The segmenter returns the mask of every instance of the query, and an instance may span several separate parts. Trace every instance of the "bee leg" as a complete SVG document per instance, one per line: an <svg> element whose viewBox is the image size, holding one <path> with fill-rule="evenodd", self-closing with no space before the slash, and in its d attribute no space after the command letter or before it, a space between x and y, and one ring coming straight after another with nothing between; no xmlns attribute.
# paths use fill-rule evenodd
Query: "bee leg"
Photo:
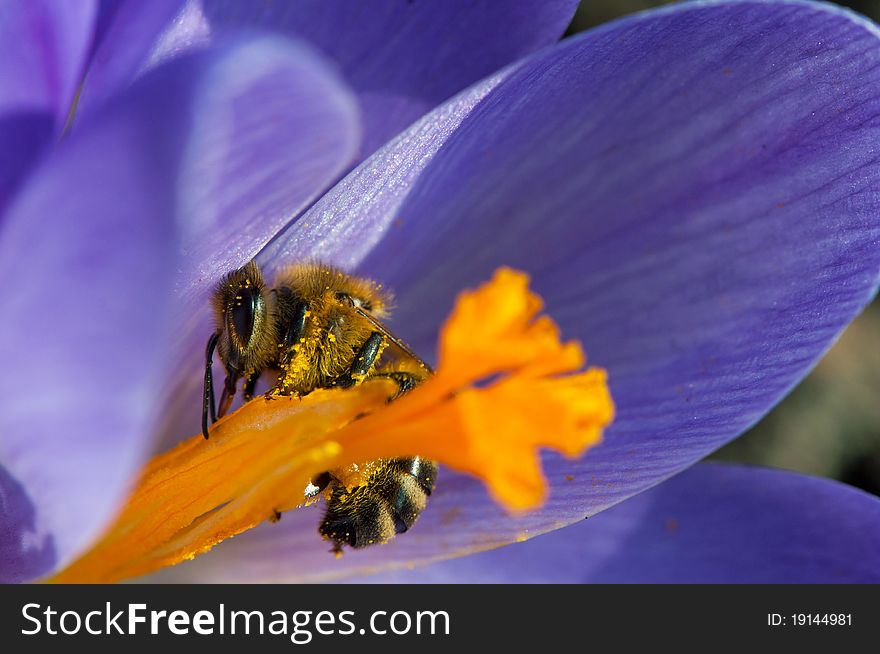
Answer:
<svg viewBox="0 0 880 654"><path fill-rule="evenodd" d="M316 498L323 492L333 479L329 472L324 472L312 478L306 488L304 494L306 500L310 500Z"/></svg>
<svg viewBox="0 0 880 654"><path fill-rule="evenodd" d="M282 313L284 317L290 317L287 321L288 326L282 342L278 344L280 349L280 355L278 364L282 371L289 365L292 357L294 345L298 343L303 336L308 311L305 302L296 301L290 289L282 289L278 293L280 299L284 300L284 307L294 302L292 310L285 309ZM267 400L273 400L278 395L287 395L283 387L284 374L281 373L275 383L263 396ZM253 395L253 388L250 388L251 396ZM245 397L246 401L251 398Z"/></svg>
<svg viewBox="0 0 880 654"><path fill-rule="evenodd" d="M360 380L364 378L373 366L381 350L384 337L380 332L373 332L361 347L356 356L353 364L349 371L335 380L332 385L347 388L353 386Z"/></svg>
<svg viewBox="0 0 880 654"><path fill-rule="evenodd" d="M423 381L423 378L407 372L397 371L385 372L377 373L372 377L382 377L394 380L398 385L398 392L388 401L391 401L410 391Z"/></svg>
<svg viewBox="0 0 880 654"><path fill-rule="evenodd" d="M209 417L210 417L210 424L216 421L215 395L214 394L212 368L213 360L213 356L220 334L219 332L214 332L207 343L205 361L202 421L202 432L205 439L208 439L208 435Z"/></svg>
<svg viewBox="0 0 880 654"><path fill-rule="evenodd" d="M227 375L222 393L220 399L217 412L217 417L222 417L225 415L232 403L236 394L236 388L239 377L237 376Z"/></svg>
<svg viewBox="0 0 880 654"><path fill-rule="evenodd" d="M269 522L273 523L277 523L281 519L282 515L277 509L273 509L273 514L268 518Z"/></svg>
<svg viewBox="0 0 880 654"><path fill-rule="evenodd" d="M307 307L305 303L300 301L295 304L288 324L288 328L285 334L282 346L282 354L281 361L283 365L289 363L293 346L300 341L305 329ZM287 291L283 297L288 299L293 294L287 289L283 289Z"/></svg>
<svg viewBox="0 0 880 654"><path fill-rule="evenodd" d="M244 388L243 393L243 400L247 402L253 399L255 387L258 380L261 374L260 370L255 372L247 378Z"/></svg>

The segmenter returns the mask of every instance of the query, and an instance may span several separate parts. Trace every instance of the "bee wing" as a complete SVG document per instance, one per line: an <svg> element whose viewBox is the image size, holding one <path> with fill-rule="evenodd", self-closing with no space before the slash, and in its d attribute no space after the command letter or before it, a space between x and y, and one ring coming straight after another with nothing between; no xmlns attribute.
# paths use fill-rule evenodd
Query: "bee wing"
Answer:
<svg viewBox="0 0 880 654"><path fill-rule="evenodd" d="M430 365L413 352L409 346L399 338L388 330L386 326L361 307L355 306L354 309L357 313L371 324L377 332L381 333L399 352L414 360L429 372L433 374L433 370Z"/></svg>

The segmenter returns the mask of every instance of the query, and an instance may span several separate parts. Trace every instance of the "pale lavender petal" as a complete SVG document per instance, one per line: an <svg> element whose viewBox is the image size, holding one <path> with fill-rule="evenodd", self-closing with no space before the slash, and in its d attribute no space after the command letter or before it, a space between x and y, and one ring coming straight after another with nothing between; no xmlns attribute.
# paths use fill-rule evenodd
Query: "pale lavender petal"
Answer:
<svg viewBox="0 0 880 654"><path fill-rule="evenodd" d="M215 56L201 86L188 90L193 120L181 167L179 211L184 227L183 253L188 263L180 290L182 300L203 299L203 291L214 284L223 274L246 263L284 226L343 172L356 152L361 132L356 100L324 60L302 44L273 37L262 37L227 48L222 56Z"/></svg>
<svg viewBox="0 0 880 654"><path fill-rule="evenodd" d="M527 269L565 334L582 340L593 363L607 367L619 414L604 443L577 463L546 456L553 493L545 509L524 519L510 519L490 504L475 482L443 471L437 498L414 531L384 548L347 557L340 566L378 566L428 560L541 533L594 514L678 472L744 431L796 383L876 291L880 268L880 172L875 145L880 134L880 41L875 27L833 7L811 3L722 2L688 4L611 24L539 55L514 70L476 105L450 136L438 112L436 141L421 132L403 136L380 156L416 159L424 142L432 144L419 176L411 180L392 167L386 181L378 167L370 184L344 182L273 244L263 261L277 266L285 256L321 256L357 269L397 290L399 308L391 326L430 360L437 331L458 290L486 280L498 264ZM335 574L341 564L318 569L310 547L290 546L289 576ZM261 529L222 549L254 547L261 536L280 543L280 532ZM337 239L304 226L331 221ZM362 236L368 233L376 247L364 251ZM414 129L431 131L431 116ZM293 519L316 525L316 516ZM364 203L363 189L376 191ZM395 190L382 194L383 180Z"/></svg>
<svg viewBox="0 0 880 654"><path fill-rule="evenodd" d="M410 571L402 570L365 578L368 582L388 583L880 583L880 498L833 481L786 472L730 465L702 464L593 518L526 542Z"/></svg>
<svg viewBox="0 0 880 654"><path fill-rule="evenodd" d="M209 47L213 38L211 26L206 18L202 7L201 0L187 0L179 14L175 18L172 23L160 36L155 44L148 63L148 68L154 67L191 51Z"/></svg>
<svg viewBox="0 0 880 654"><path fill-rule="evenodd" d="M178 52L193 42L202 42L206 34L247 27L273 30L312 43L335 62L342 74L358 94L364 112L365 134L361 155L367 156L426 112L474 82L525 55L559 39L574 14L577 0L509 0L503 4L490 0L458 0L431 2L396 0L373 3L355 3L344 0L299 0L295 2L260 3L237 0L191 0L188 20L178 22L163 44L165 52Z"/></svg>
<svg viewBox="0 0 880 654"><path fill-rule="evenodd" d="M181 11L185 0L102 0L100 4L92 50L77 107L77 114L81 116L96 108L114 94L128 87L149 62L150 57L163 30Z"/></svg>

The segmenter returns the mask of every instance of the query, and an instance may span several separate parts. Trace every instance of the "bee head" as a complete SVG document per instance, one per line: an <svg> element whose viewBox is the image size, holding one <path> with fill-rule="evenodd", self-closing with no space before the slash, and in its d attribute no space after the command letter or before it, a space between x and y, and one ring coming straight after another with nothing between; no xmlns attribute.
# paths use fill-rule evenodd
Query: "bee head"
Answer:
<svg viewBox="0 0 880 654"><path fill-rule="evenodd" d="M208 439L208 425L228 410L236 393L237 379L244 377L256 379L276 355L276 327L274 299L267 291L262 273L254 262L249 262L245 266L226 275L215 288L212 299L216 329L209 339L206 349L202 421L202 434ZM218 409L215 410L215 402L212 370L213 356L216 349L226 370L226 377Z"/></svg>
<svg viewBox="0 0 880 654"><path fill-rule="evenodd" d="M228 377L232 381L266 367L275 352L276 328L270 317L269 297L261 271L255 263L251 262L243 267L226 275L214 291L213 304L218 337L217 348L221 360L226 368Z"/></svg>

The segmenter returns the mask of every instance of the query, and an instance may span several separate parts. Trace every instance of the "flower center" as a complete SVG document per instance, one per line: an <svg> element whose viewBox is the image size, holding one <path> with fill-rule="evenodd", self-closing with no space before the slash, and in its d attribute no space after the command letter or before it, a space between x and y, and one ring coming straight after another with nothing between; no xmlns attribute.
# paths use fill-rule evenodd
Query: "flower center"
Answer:
<svg viewBox="0 0 880 654"><path fill-rule="evenodd" d="M352 389L317 390L304 397L256 398L215 424L207 441L199 435L152 459L115 523L94 547L50 580L58 582L109 582L142 575L193 557L283 511L303 505L302 489L319 473L382 458L419 455L481 478L494 498L513 512L537 508L548 494L540 466L539 449L545 446L573 457L598 443L614 412L604 369L584 369L584 354L576 342L561 343L558 328L548 316L538 316L543 301L529 290L526 274L501 268L485 286L461 294L441 333L436 374L399 399L387 403L399 388L388 379L368 379Z"/></svg>

